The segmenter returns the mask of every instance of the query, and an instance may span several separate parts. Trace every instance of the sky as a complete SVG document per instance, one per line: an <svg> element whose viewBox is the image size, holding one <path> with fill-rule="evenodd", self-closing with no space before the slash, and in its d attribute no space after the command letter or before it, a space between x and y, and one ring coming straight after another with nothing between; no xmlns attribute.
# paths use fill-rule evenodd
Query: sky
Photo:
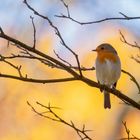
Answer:
<svg viewBox="0 0 140 140"><path fill-rule="evenodd" d="M39 140L37 139L46 140L57 140L59 136L63 140L69 139L74 140L78 140L79 138L73 130L62 124L57 123L41 117L35 114L26 103L28 101L39 110L41 110L35 103L37 100L46 106L49 102L53 105L62 108L58 113L61 117L69 122L72 120L80 129L84 123L87 128L93 130L89 135L94 139L101 140L112 140L121 138L126 136L125 130L122 124L122 121L126 121L131 133L138 137L140 137L139 129L140 131L139 117L140 113L135 109L123 104L117 97L111 95L112 108L106 111L103 107L103 96L98 89L90 87L81 82L71 82L55 84L41 84L27 83L20 81L4 79L0 79L0 86L1 90L0 95L0 113L2 114L0 118L0 136L1 140ZM120 29L130 42L137 41L139 44L140 32L139 33L140 28L139 24L140 20L122 21L108 21L97 24L87 25L82 26L67 19L56 18L55 15L66 14L66 10L62 3L58 0L28 0L33 7L43 15L47 15L58 28L68 46L75 51L78 55L82 66L89 67L94 66L96 55L90 51L94 49L100 44L106 42L112 44L117 50L121 60L122 68L132 73L140 83L139 65L129 57L138 54L138 50L130 47L120 41L120 36L119 31ZM37 33L37 49L56 58L53 49L64 59L74 65L76 65L75 57L65 48L61 44L59 39L46 21L34 15L21 0L1 0L0 9L0 25L7 34L29 45L33 45L33 29L30 17L33 15ZM119 0L115 1L109 0L66 0L69 6L71 16L77 20L82 22L98 20L109 17L123 17L118 13L121 12L129 16L140 16L139 13L140 1L136 0ZM36 61L22 60L13 60L12 62L17 65L23 64L22 70L24 74L27 73L30 77L41 78L56 78L68 75L62 71L51 69ZM137 101L139 101L139 97L137 89L128 76L122 74L117 86L117 89L121 91ZM15 47L6 48L7 43L0 39L0 53L7 55L17 51ZM5 64L0 63L0 72L17 75L16 71ZM96 81L95 71L88 72L84 72L84 75L92 80Z"/></svg>

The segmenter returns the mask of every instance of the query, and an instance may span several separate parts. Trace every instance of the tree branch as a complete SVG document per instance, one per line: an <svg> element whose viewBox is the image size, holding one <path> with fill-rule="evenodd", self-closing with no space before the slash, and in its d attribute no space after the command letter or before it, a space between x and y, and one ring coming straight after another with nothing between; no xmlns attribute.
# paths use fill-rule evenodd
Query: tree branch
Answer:
<svg viewBox="0 0 140 140"><path fill-rule="evenodd" d="M98 88L99 89L103 89L111 93L116 96L121 100L127 105L134 107L140 110L140 104L134 100L130 98L118 90L113 88L110 88L104 85L100 85L100 84L87 78L83 75L82 71L95 70L95 68L94 67L90 68L85 68L80 65L80 61L77 54L67 45L62 36L59 30L48 17L41 14L32 7L30 5L27 1L28 0L24 0L24 2L28 8L29 9L36 15L44 19L49 23L50 27L54 29L55 33L60 40L60 43L71 53L72 53L77 63L77 66L72 66L70 63L63 59L54 51L55 54L59 60L56 59L36 49L36 28L35 26L33 17L30 17L32 21L33 29L33 46L30 46L16 39L11 37L4 33L3 29L0 26L0 38L2 38L8 41L8 47L10 42L12 42L19 50L20 48L20 52L18 55L12 54L12 56L4 56L0 55L1 59L0 61L1 61L7 64L17 70L18 74L18 76L7 74L0 73L0 78L6 78L18 80L26 82L39 83L45 84L46 83L57 83L61 82L74 81L76 80L81 81L86 84L92 87ZM52 67L50 68L55 68L64 70L68 72L71 76L67 78L45 79L40 79L30 78L26 75L27 76L23 76L21 69L21 65L19 66L14 64L7 60L8 59L15 59L13 58L18 58L35 59L46 65ZM28 104L36 114L43 117L54 121L59 122L68 126L75 130L81 140L85 140L86 139L91 140L91 139L87 134L87 132L91 130L85 130L85 125L82 126L82 129L77 128L73 122L68 122L63 119L55 113L53 109L55 109L58 107L53 107L49 104L46 106L38 102L35 103L45 109L47 110L44 112L39 112L28 102L27 101ZM82 25L89 24L98 23L110 20L125 20L140 19L140 17L130 17L120 12L119 14L123 16L124 17L105 18L100 20L88 22L80 22L77 20L71 17L69 6L63 1L65 0L61 0L61 1L66 8L67 12L67 15L62 14L60 15L56 15L56 17L69 19L77 23ZM124 140L126 139L128 140L133 139L140 140L140 139L134 136L135 135L130 136L130 131L127 127L125 122L123 122L127 135L127 138L123 138L120 140ZM135 41L133 45L127 41L121 31L120 32L122 42L126 43L126 44L136 48L140 49L140 47ZM136 85L140 94L140 86L139 84L133 75L128 72L124 70L121 71L126 74L130 77L130 78ZM54 116L53 117L48 115L50 114ZM136 60L132 56L132 59Z"/></svg>
<svg viewBox="0 0 140 140"><path fill-rule="evenodd" d="M35 103L40 106L41 106L41 107L46 109L46 111L42 113L41 111L41 113L39 112L27 101L27 103L31 108L33 111L34 112L40 116L48 119L54 121L59 122L70 127L71 128L76 131L76 132L81 139L82 140L86 140L84 139L91 140L93 139L91 138L87 135L87 132L90 131L92 130L88 130L85 129L85 125L83 125L82 129L77 128L73 122L71 121L70 123L66 121L56 114L53 110L53 109L57 109L56 107L52 107L49 102L48 106L46 106L38 102ZM51 113L51 117L50 115Z"/></svg>
<svg viewBox="0 0 140 140"><path fill-rule="evenodd" d="M124 17L113 17L105 18L97 20L84 22L79 21L74 18L70 15L70 11L68 5L63 1L65 0L61 0L61 1L66 9L67 9L67 15L63 14L59 15L55 15L55 17L66 19L68 19L78 24L83 25L92 24L99 23L112 20L133 20L140 19L140 16L133 17L125 15L124 13L120 12L118 13Z"/></svg>
<svg viewBox="0 0 140 140"><path fill-rule="evenodd" d="M69 16L63 14L59 15L55 15L55 17L68 19L72 21L81 25L94 24L103 22L113 20L133 20L140 19L140 17L127 17L129 18L123 17L111 17L113 18L109 17L111 18L106 18L94 21L86 22L81 22L71 17L67 17Z"/></svg>
<svg viewBox="0 0 140 140"><path fill-rule="evenodd" d="M82 72L80 68L80 62L78 56L65 42L59 30L52 22L47 16L42 15L38 12L32 7L31 7L27 1L28 0L24 0L25 5L32 11L34 12L34 14L46 20L47 20L50 25L54 30L56 35L59 37L60 41L60 43L74 55L77 62L77 63L79 70L80 75L82 78Z"/></svg>
<svg viewBox="0 0 140 140"><path fill-rule="evenodd" d="M137 137L132 134L132 136L130 136L130 131L127 126L126 123L127 122L122 122L123 125L125 129L127 136L127 138L122 138L119 140L140 140L140 138Z"/></svg>
<svg viewBox="0 0 140 140"><path fill-rule="evenodd" d="M132 47L139 49L140 52L140 47L136 41L135 40L133 44L128 42L122 32L120 31L121 38L120 39L122 42ZM138 54L137 57L131 56L131 59L135 60L137 63L140 63L140 56Z"/></svg>
<svg viewBox="0 0 140 140"><path fill-rule="evenodd" d="M1 57L0 61L1 61L9 65L15 69L16 69L20 77L23 77L21 71L21 67L23 66L19 65L21 66L17 66L6 60L4 59L6 58L1 55L0 56Z"/></svg>
<svg viewBox="0 0 140 140"><path fill-rule="evenodd" d="M131 56L131 59L135 60L136 62L140 64L140 58L139 57L137 58L133 56Z"/></svg>
<svg viewBox="0 0 140 140"><path fill-rule="evenodd" d="M59 59L65 63L70 67L71 67L71 64L65 60L60 57L56 52L54 49L54 53L57 57ZM77 69L79 69L78 67Z"/></svg>
<svg viewBox="0 0 140 140"><path fill-rule="evenodd" d="M84 77L81 79L81 80L87 84L93 87L100 88L98 89L103 89L107 91L108 91L108 92L113 94L119 98L123 101L123 100L130 104L130 106L132 106L140 110L140 104L136 102L132 99L127 96L119 91L120 90L108 88L107 86L98 84L98 83Z"/></svg>
<svg viewBox="0 0 140 140"><path fill-rule="evenodd" d="M139 91L138 94L140 94L140 85L139 84L133 75L128 72L124 70L121 70L121 71L129 76L131 81L134 82L137 87Z"/></svg>
<svg viewBox="0 0 140 140"><path fill-rule="evenodd" d="M34 22L34 17L30 16L30 17L32 21L33 29L34 33L33 38L34 36L33 46L34 50L36 46L36 30Z"/></svg>
<svg viewBox="0 0 140 140"><path fill-rule="evenodd" d="M79 79L73 78L75 77L66 78L52 79L42 80L44 79L38 79L28 78L27 75L24 77L23 76L21 77L16 76L12 75L9 75L0 73L0 77L3 78L13 79L22 81L26 82L39 83L45 84L48 83L56 83L61 82L74 81Z"/></svg>
<svg viewBox="0 0 140 140"><path fill-rule="evenodd" d="M50 56L40 51L35 48L31 47L20 41L9 36L4 33L2 29L0 29L1 30L0 35L0 37L15 44L18 48L22 48L25 53L25 54L29 52L30 52L40 57L41 57L47 61L51 62L59 67L60 67L69 73L74 78L66 79L65 78L61 80L59 79L51 79L46 81L36 80L37 79L33 80L26 77L28 76L22 77L18 77L10 75L1 74L0 76L3 77L7 78L11 78L19 80L31 82L30 81L37 83L48 83L64 81L79 80L89 85L90 86L95 87L101 89L103 89L113 94L119 98L124 102L125 100L125 103L134 107L140 110L140 104L135 101L119 91L120 90L114 89L108 88L108 87L104 85L100 85L100 84L85 77L83 75L79 74L72 68ZM49 18L40 14L31 7L27 2L27 0L24 0L24 2L30 10L32 10L34 13L42 18L47 20L52 28L56 31L56 33L62 42L65 47L67 48L67 45L65 43L57 27L52 24L52 23ZM80 64L80 62L78 66L79 71L81 71ZM68 47L71 51L72 52L73 52L69 47ZM73 56L75 53L74 51ZM78 57L77 58L78 60Z"/></svg>
<svg viewBox="0 0 140 140"><path fill-rule="evenodd" d="M124 43L132 47L134 47L140 49L140 46L136 43L138 42L134 42L134 44L132 44L127 41L125 37L121 31L122 30L119 31L121 36L120 40Z"/></svg>
<svg viewBox="0 0 140 140"><path fill-rule="evenodd" d="M12 42L17 45L33 53L46 59L47 60L48 60L62 67L63 68L69 73L76 77L79 77L79 75L74 71L67 66L61 62L50 56L45 54L45 53L42 52L27 45L22 42L11 37L5 34L0 34L0 37L4 39L9 40L11 42Z"/></svg>
<svg viewBox="0 0 140 140"><path fill-rule="evenodd" d="M13 38L9 36L4 33L5 34L0 34L0 37L10 41L11 42L12 42L25 49L28 50L28 51L40 56L56 64L64 69L73 76L76 80L80 80L89 85L93 87L99 88L100 89L104 89L109 92L115 95L123 101L123 100L127 102L132 106L140 110L140 104L136 102L130 98L119 91L115 89L108 88L108 87L104 85L100 85L100 84L89 79L83 76L82 77L73 70L68 66L67 66L61 62L43 53L38 50L34 49L31 47ZM9 77L15 79L21 80L23 81L27 81L29 80L19 78L18 76L18 78L14 76L1 75L2 78L2 76L5 77Z"/></svg>
<svg viewBox="0 0 140 140"><path fill-rule="evenodd" d="M67 11L67 16L70 17L70 13L68 4L65 3L64 0L60 0L66 9Z"/></svg>

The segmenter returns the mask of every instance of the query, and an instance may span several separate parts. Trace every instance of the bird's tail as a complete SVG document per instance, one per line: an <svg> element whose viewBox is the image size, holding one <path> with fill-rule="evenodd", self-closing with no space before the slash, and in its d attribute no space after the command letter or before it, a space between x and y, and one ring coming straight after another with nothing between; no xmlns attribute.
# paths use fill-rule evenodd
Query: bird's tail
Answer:
<svg viewBox="0 0 140 140"><path fill-rule="evenodd" d="M104 107L105 109L108 108L110 109L111 108L110 97L110 93L109 93L106 91L104 91Z"/></svg>

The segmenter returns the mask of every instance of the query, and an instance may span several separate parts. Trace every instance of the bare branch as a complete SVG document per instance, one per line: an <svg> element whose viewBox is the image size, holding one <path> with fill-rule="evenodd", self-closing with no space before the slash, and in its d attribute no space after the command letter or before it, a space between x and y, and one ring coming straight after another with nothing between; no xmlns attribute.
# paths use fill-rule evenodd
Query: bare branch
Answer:
<svg viewBox="0 0 140 140"><path fill-rule="evenodd" d="M113 20L133 20L140 19L140 16L133 17L127 16L121 12L118 13L120 14L124 17L113 17L105 18L97 20L84 22L79 21L75 19L69 15L68 16L68 12L67 15L62 14L60 15L55 15L55 17L61 18L68 19L76 23L81 25L94 24L103 22Z"/></svg>
<svg viewBox="0 0 140 140"><path fill-rule="evenodd" d="M67 9L67 15L63 14L59 15L55 15L55 17L61 18L68 19L78 24L83 25L92 24L99 23L112 20L136 20L140 19L140 16L133 17L129 16L128 16L125 14L121 12L118 13L124 17L113 17L105 18L98 20L92 21L82 22L75 19L70 15L69 7L68 6L64 1L65 0L61 0L61 1L66 9Z"/></svg>
<svg viewBox="0 0 140 140"><path fill-rule="evenodd" d="M0 37L10 41L10 42L14 42L12 43L16 44L21 47L29 51L46 59L47 60L48 60L54 63L63 68L69 73L77 80L80 80L89 85L93 87L100 88L98 89L103 89L103 88L107 91L115 95L122 100L122 99L129 103L130 103L130 105L140 110L140 104L136 102L124 94L119 91L115 89L111 89L104 85L100 85L100 84L89 79L85 77L82 77L79 75L68 66L67 66L61 62L57 60L52 57L45 54L46 53L41 52L38 50L34 49L31 47L11 37L5 34L0 34ZM3 75L1 74L0 76L3 77L11 78L20 80L25 81L29 81L26 77L22 79L23 78L12 76ZM37 82L39 81L34 81Z"/></svg>
<svg viewBox="0 0 140 140"><path fill-rule="evenodd" d="M137 63L140 63L140 59L133 56L131 56L131 59L135 60Z"/></svg>
<svg viewBox="0 0 140 140"><path fill-rule="evenodd" d="M131 135L133 136L130 136L130 131L127 127L126 122L122 122L123 125L125 129L127 136L127 138L122 138L119 140L140 140L140 138L137 137L132 134Z"/></svg>
<svg viewBox="0 0 140 140"><path fill-rule="evenodd" d="M4 39L8 40L13 43L16 44L16 45L22 47L20 48L26 49L26 50L31 52L46 59L47 60L48 60L58 65L63 68L69 73L78 78L80 76L78 74L67 66L61 62L50 56L45 54L45 53L42 52L27 45L22 42L11 37L5 34L0 34L0 37Z"/></svg>
<svg viewBox="0 0 140 140"><path fill-rule="evenodd" d="M138 94L140 94L140 85L139 84L133 75L128 72L124 70L121 70L121 71L129 76L131 81L133 81L136 85L139 91Z"/></svg>
<svg viewBox="0 0 140 140"><path fill-rule="evenodd" d="M73 77L69 78L65 78L53 79L46 79L48 80L39 79L27 78L27 74L25 77L20 77L12 75L4 74L0 73L0 77L3 78L15 79L18 80L26 82L39 83L45 84L48 83L53 83L64 82L77 80L77 79Z"/></svg>
<svg viewBox="0 0 140 140"><path fill-rule="evenodd" d="M57 57L58 58L65 63L69 65L70 68L71 66L71 64L65 60L60 57L56 52L54 49L54 52Z"/></svg>
<svg viewBox="0 0 140 140"><path fill-rule="evenodd" d="M126 123L127 122L122 122L125 128L125 130L127 134L128 137L126 138L129 140L130 138L130 130L127 128Z"/></svg>
<svg viewBox="0 0 140 140"><path fill-rule="evenodd" d="M31 54L26 50L23 48L24 49L20 48L24 51L25 51L25 53L23 52L21 53L27 54L30 56L20 55L16 55L18 56L14 55L10 56L11 57L6 57L2 56L2 59L6 60L4 59L10 59L19 57L20 58L24 58L35 59L40 61L46 65L47 65L53 68L54 66L54 68L58 68L64 70L63 68L58 66L58 65L53 64L53 63L48 61L48 60L38 57L35 56ZM122 70L123 73L128 75L130 78L136 85L139 91L140 94L140 85L139 84L133 75L128 72L124 70ZM68 67L72 69L78 70L78 67L72 66L70 63L63 59L54 51L54 52L58 58L70 66ZM95 68L93 67L89 68L83 67L81 67L81 71L86 71L95 70Z"/></svg>
<svg viewBox="0 0 140 140"><path fill-rule="evenodd" d="M66 9L67 11L67 16L70 17L70 13L68 4L65 3L64 0L61 0L61 1Z"/></svg>
<svg viewBox="0 0 140 140"><path fill-rule="evenodd" d="M46 65L49 67L53 68L57 68L63 70L65 69L52 62L43 58L32 55L33 54L27 55L21 55L17 54L19 55L12 54L12 56L3 56L5 60L8 59L14 59L19 58L26 59L37 60Z"/></svg>
<svg viewBox="0 0 140 140"><path fill-rule="evenodd" d="M139 49L140 52L140 47L136 41L135 40L133 44L128 42L124 36L120 30L120 32L121 38L120 38L122 42L132 47ZM131 56L131 59L135 60L137 63L140 63L140 58L138 54L137 57Z"/></svg>
<svg viewBox="0 0 140 140"><path fill-rule="evenodd" d="M80 79L82 81L91 86L99 88L98 87L101 89L103 89L113 94L122 100L124 100L130 104L130 105L134 107L135 105L135 107L140 109L140 104L136 102L132 99L127 96L119 91L120 90L114 89L108 88L108 87L103 85L99 85L99 84L91 80L86 78L87 77L84 77Z"/></svg>
<svg viewBox="0 0 140 140"><path fill-rule="evenodd" d="M78 67L81 78L83 76L82 73L81 69L80 68L80 62L78 56L65 42L62 36L61 35L61 34L59 30L52 22L47 16L44 16L42 15L33 8L31 7L27 1L28 0L24 0L24 2L29 9L34 12L34 14L48 21L48 22L53 29L54 29L55 33L59 38L62 45L67 49L74 55L77 62Z"/></svg>
<svg viewBox="0 0 140 140"><path fill-rule="evenodd" d="M33 47L35 50L36 44L36 30L34 22L34 17L30 16L30 17L32 21L33 28L34 34L34 38Z"/></svg>
<svg viewBox="0 0 140 140"><path fill-rule="evenodd" d="M40 116L42 116L43 117L54 121L58 121L59 123L59 120L57 119L55 119L51 117L44 115L44 113L40 113L37 111L35 109L27 100L27 104L32 108L33 112L34 112ZM50 109L51 111L51 107L46 108L49 110ZM49 112L50 114L50 111L46 111L47 114Z"/></svg>
<svg viewBox="0 0 140 140"><path fill-rule="evenodd" d="M0 61L1 61L9 65L15 69L16 69L20 77L23 77L21 71L21 67L23 66L19 65L21 66L17 66L6 60L4 59L6 58L1 55L0 56L1 57Z"/></svg>
<svg viewBox="0 0 140 140"><path fill-rule="evenodd" d="M129 17L128 16L121 12L118 13L121 14L123 16L125 16L123 17L129 20Z"/></svg>
<svg viewBox="0 0 140 140"><path fill-rule="evenodd" d="M70 127L71 128L76 131L76 132L81 139L82 140L86 139L88 140L92 140L92 138L91 138L86 134L87 130L83 129L81 130L75 126L73 122L71 121L70 123L66 121L56 114L53 109L57 109L56 107L52 107L49 102L48 106L46 106L38 102L37 103L36 101L37 105L41 106L41 107L46 109L46 113L42 113L38 112L27 100L27 104L32 108L33 112L34 112L40 116L48 119L54 121L59 122ZM51 117L50 115L51 113Z"/></svg>
<svg viewBox="0 0 140 140"><path fill-rule="evenodd" d="M124 43L132 47L134 47L140 49L140 46L136 43L138 42L134 42L134 44L129 43L125 38L122 32L120 31L119 31L121 36L120 40Z"/></svg>
<svg viewBox="0 0 140 140"><path fill-rule="evenodd" d="M0 37L9 41L15 44L18 48L22 48L24 52L25 49L26 51L34 54L57 65L59 67L61 67L70 74L71 74L73 78L68 80L67 78L61 80L63 81L79 80L89 85L90 86L95 87L100 89L104 89L109 92L113 94L122 100L127 101L125 102L136 108L140 110L140 104L135 101L119 91L120 90L114 89L112 89L104 85L100 85L100 84L85 77L80 74L79 74L70 67L61 62L50 56L45 53L44 53L40 51L35 48L35 50L33 47L29 46L22 42L9 36L4 33L0 33ZM10 75L1 74L0 77L10 78L19 80L24 81L31 81L37 83L44 83L59 82L61 81L60 79L51 79L46 81L36 80L36 79L34 80L27 78L27 74L25 77L18 77ZM54 28L59 37L62 42L63 40L64 46L65 44L65 43L62 38L60 33L57 27L53 25L51 21L46 17L40 14L31 7L27 2L27 0L24 0L24 1L30 10L31 10L36 14L44 19L46 19L49 23L52 28ZM78 66L79 71L81 71L80 64L80 62ZM77 56L77 61L78 59L78 55L74 54ZM25 53L26 55L26 52Z"/></svg>
<svg viewBox="0 0 140 140"><path fill-rule="evenodd" d="M29 56L23 55L16 55L12 54L12 56L6 56L8 57L2 56L1 55L1 60L2 58L1 62L4 58L4 60L9 59L20 58L35 59L52 68L58 68L64 70L66 69L62 69L64 68L57 66L59 65L55 65L54 63L48 61L48 60L38 57L37 57L33 55L28 52ZM127 74L130 78L131 81L135 83L139 91L138 93L140 94L140 86L139 84L133 75L128 72L124 70L120 70L125 74ZM78 70L78 67L73 66L65 60L63 59L54 51L54 52L58 58L69 65L69 68L73 69ZM93 70L92 71L96 69L93 67L89 68L83 67L81 67L81 70L84 71L89 71ZM15 66L16 68L17 70L17 66Z"/></svg>
<svg viewBox="0 0 140 140"><path fill-rule="evenodd" d="M77 62L77 66L72 66L70 63L63 59L54 51L55 54L59 60L56 59L36 49L36 28L34 22L34 18L30 17L32 21L33 29L33 40L33 46L29 46L24 43L5 34L1 27L0 30L0 38L2 38L9 42L7 46L9 46L9 43L13 43L13 45L17 47L20 51L18 55L13 54L10 56L2 56L1 54L1 61L7 64L17 70L18 74L18 76L11 75L0 73L0 78L5 78L14 79L26 82L39 83L55 83L71 81L79 80L88 85L99 89L103 89L111 93L116 96L121 100L127 105L134 107L140 110L140 104L134 100L130 98L118 90L113 88L110 88L104 85L100 85L100 84L85 77L83 75L82 71L92 70L96 70L95 69L94 67L88 68L80 66L80 62L78 56L66 43L57 26L54 25L54 24L48 17L41 14L32 7L30 5L27 1L28 0L24 0L25 5L36 15L46 20L49 24L51 28L52 28L59 39L61 44L71 53L72 53ZM22 66L22 65L18 66L8 61L15 58L24 58L37 60L44 64L53 68L61 69L67 71L71 76L67 78L45 79L41 79L29 78L26 73L24 77L21 70ZM36 114L43 117L53 121L59 122L68 126L73 129L77 133L81 140L85 140L86 139L91 140L91 139L87 134L87 132L92 130L87 130L85 129L85 125L83 125L81 129L77 128L73 122L73 121L68 122L63 119L54 112L54 109L58 109L58 107L53 107L49 104L46 106L36 101L37 105L38 105L46 109L46 111L42 112L37 111L29 102L27 102L28 104ZM140 17L130 17L120 12L121 17L109 18L105 18L100 20L89 22L80 22L71 17L69 6L63 1L65 0L61 0L62 4L63 4L67 11L67 15L63 15L63 14L57 16L57 17L70 19L71 20L77 23L82 25L86 24L90 24L103 22L109 20L125 20L140 19ZM125 122L123 122L127 135L127 138L123 138L128 140L133 139L140 140L140 139L136 137L133 134L131 137L130 131L127 127ZM124 70L121 71L126 74L127 74L136 85L140 94L140 86L133 75L128 72ZM134 44L128 43L124 36L120 31L121 38L122 42L123 42L133 47L139 48L140 50L140 46L138 46L137 42L134 42ZM78 72L75 71L78 70Z"/></svg>
<svg viewBox="0 0 140 140"><path fill-rule="evenodd" d="M127 75L129 76L131 81L134 82L134 83L137 87L139 92L137 93L140 94L140 86L138 82L134 76L130 73L129 72L122 69L121 72L122 72ZM88 68L84 67L81 67L81 70L84 71L90 71L93 70L91 71L95 70L95 67ZM72 66L69 67L76 70L79 68ZM135 59L134 57L133 59ZM137 61L138 61L138 60L137 59Z"/></svg>

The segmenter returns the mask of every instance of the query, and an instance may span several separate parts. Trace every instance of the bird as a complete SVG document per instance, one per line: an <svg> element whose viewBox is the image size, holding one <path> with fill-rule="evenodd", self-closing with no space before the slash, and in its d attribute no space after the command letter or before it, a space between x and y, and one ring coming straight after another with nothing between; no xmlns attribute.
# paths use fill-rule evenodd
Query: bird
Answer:
<svg viewBox="0 0 140 140"><path fill-rule="evenodd" d="M91 50L97 52L97 55L95 63L96 77L99 84L104 85L105 85L110 88L116 88L116 86L121 74L121 62L116 50L113 47L113 46L108 43L104 43L100 45L94 50ZM110 93L107 91L103 89L100 89L100 91L104 93L104 108L107 109L107 108L110 109L111 107L110 97Z"/></svg>

